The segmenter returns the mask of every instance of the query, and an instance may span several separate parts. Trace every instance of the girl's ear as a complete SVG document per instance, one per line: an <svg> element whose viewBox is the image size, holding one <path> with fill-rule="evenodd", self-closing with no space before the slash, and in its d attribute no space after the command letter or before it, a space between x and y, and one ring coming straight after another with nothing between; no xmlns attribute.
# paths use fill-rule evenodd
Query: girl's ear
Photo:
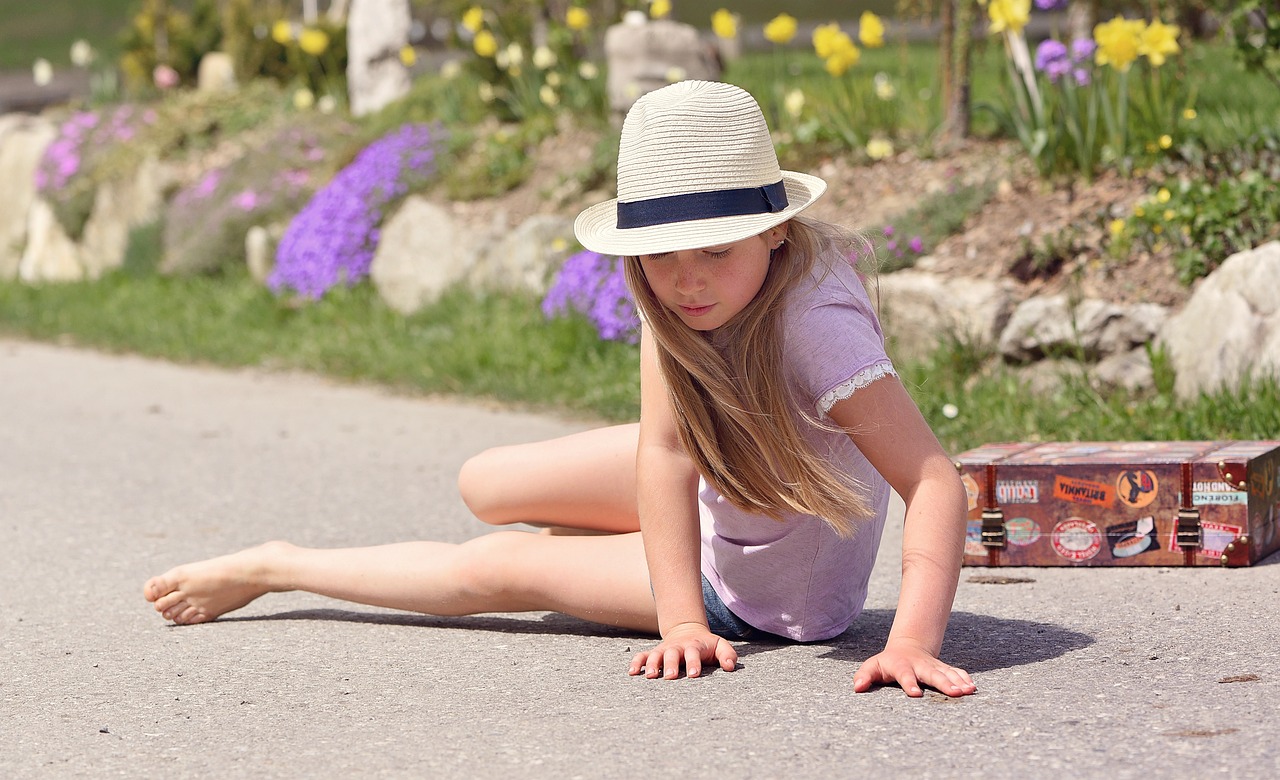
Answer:
<svg viewBox="0 0 1280 780"><path fill-rule="evenodd" d="M787 221L771 228L766 233L767 242L771 247L775 248L785 242L788 234L790 221Z"/></svg>

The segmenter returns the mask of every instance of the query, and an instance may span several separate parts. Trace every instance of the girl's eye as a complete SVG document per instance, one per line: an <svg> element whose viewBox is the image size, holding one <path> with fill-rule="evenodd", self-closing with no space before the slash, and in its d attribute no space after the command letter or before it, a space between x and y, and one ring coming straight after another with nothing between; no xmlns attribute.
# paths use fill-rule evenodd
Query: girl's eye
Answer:
<svg viewBox="0 0 1280 780"><path fill-rule="evenodd" d="M730 254L732 248L727 248L720 251L708 251L707 255L712 258L722 258Z"/></svg>
<svg viewBox="0 0 1280 780"><path fill-rule="evenodd" d="M664 259L670 256L670 253L662 253L658 254L643 255L641 258L642 261L656 261Z"/></svg>

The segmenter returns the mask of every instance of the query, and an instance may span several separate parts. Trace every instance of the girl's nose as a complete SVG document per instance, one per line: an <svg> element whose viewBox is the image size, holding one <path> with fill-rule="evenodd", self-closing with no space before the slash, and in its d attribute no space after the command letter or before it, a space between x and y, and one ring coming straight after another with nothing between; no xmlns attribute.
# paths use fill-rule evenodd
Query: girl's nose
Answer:
<svg viewBox="0 0 1280 780"><path fill-rule="evenodd" d="M676 274L676 288L678 292L684 293L693 292L701 289L704 285L700 273L695 264L681 260L677 263Z"/></svg>

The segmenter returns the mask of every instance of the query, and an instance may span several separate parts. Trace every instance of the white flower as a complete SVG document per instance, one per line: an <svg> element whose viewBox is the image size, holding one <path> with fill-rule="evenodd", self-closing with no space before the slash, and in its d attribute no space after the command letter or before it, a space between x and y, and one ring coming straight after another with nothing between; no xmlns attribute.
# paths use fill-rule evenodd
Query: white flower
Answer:
<svg viewBox="0 0 1280 780"><path fill-rule="evenodd" d="M488 82L481 82L478 86L478 94L483 103L492 103L496 96L493 86Z"/></svg>
<svg viewBox="0 0 1280 780"><path fill-rule="evenodd" d="M557 88L561 86L562 80L561 74L555 71L547 72L545 79L547 84Z"/></svg>
<svg viewBox="0 0 1280 780"><path fill-rule="evenodd" d="M457 60L449 60L442 65L440 71L441 77L447 80L452 80L461 74L462 70L462 64Z"/></svg>
<svg viewBox="0 0 1280 780"><path fill-rule="evenodd" d="M643 11L635 10L625 12L622 20L624 24L631 26L644 26L648 21L648 16Z"/></svg>
<svg viewBox="0 0 1280 780"><path fill-rule="evenodd" d="M600 74L598 68L594 63L583 61L578 68L578 73L581 78L588 81L593 80Z"/></svg>
<svg viewBox="0 0 1280 780"><path fill-rule="evenodd" d="M47 59L39 58L34 61L32 68L33 79L36 85L43 87L51 83L53 76L53 68L51 64Z"/></svg>
<svg viewBox="0 0 1280 780"><path fill-rule="evenodd" d="M890 141L880 138L876 138L869 141L866 146L866 154L873 160L879 161L892 156L894 152L893 146Z"/></svg>
<svg viewBox="0 0 1280 780"><path fill-rule="evenodd" d="M523 50L520 44L516 42L512 42L506 49L507 56L509 61L512 66L519 66L523 61L524 55Z"/></svg>
<svg viewBox="0 0 1280 780"><path fill-rule="evenodd" d="M332 95L326 94L317 101L317 109L324 114L331 114L337 108L337 101Z"/></svg>
<svg viewBox="0 0 1280 780"><path fill-rule="evenodd" d="M896 95L896 88L887 73L879 72L875 74L873 81L875 94L878 98L885 101L892 100Z"/></svg>
<svg viewBox="0 0 1280 780"><path fill-rule="evenodd" d="M556 56L552 50L546 46L540 46L535 49L532 58L533 65L541 70L546 70L552 67L556 64L557 60Z"/></svg>
<svg viewBox="0 0 1280 780"><path fill-rule="evenodd" d="M665 78L668 83L675 83L685 80L687 73L683 68L677 66L673 66L666 71Z"/></svg>
<svg viewBox="0 0 1280 780"><path fill-rule="evenodd" d="M78 67L86 67L93 62L95 55L91 45L83 39L78 39L72 45L70 51L70 58L72 63Z"/></svg>
<svg viewBox="0 0 1280 780"><path fill-rule="evenodd" d="M298 89L294 92L292 100L295 107L299 110L306 110L311 108L315 103L315 99L314 95L310 89L304 87Z"/></svg>
<svg viewBox="0 0 1280 780"><path fill-rule="evenodd" d="M787 93L784 99L784 108L789 115L794 118L798 118L803 110L806 100L804 92L799 89L793 89Z"/></svg>
<svg viewBox="0 0 1280 780"><path fill-rule="evenodd" d="M549 107L555 107L559 102L559 98L555 90L548 84L544 84L539 91L539 97L542 102Z"/></svg>
<svg viewBox="0 0 1280 780"><path fill-rule="evenodd" d="M947 403L942 408L942 415L948 419L955 419L959 414L959 409L955 404Z"/></svg>

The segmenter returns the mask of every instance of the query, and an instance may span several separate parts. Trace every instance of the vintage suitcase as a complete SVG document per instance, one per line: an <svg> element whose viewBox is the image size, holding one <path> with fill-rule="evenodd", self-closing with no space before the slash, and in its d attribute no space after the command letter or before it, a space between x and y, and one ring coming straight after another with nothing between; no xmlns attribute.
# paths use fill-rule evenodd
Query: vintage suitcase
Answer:
<svg viewBox="0 0 1280 780"><path fill-rule="evenodd" d="M976 566L1105 566L1250 565L1280 548L1280 441L1180 442L1100 442L988 444L963 453L955 460L969 496L969 522L964 563Z"/></svg>

